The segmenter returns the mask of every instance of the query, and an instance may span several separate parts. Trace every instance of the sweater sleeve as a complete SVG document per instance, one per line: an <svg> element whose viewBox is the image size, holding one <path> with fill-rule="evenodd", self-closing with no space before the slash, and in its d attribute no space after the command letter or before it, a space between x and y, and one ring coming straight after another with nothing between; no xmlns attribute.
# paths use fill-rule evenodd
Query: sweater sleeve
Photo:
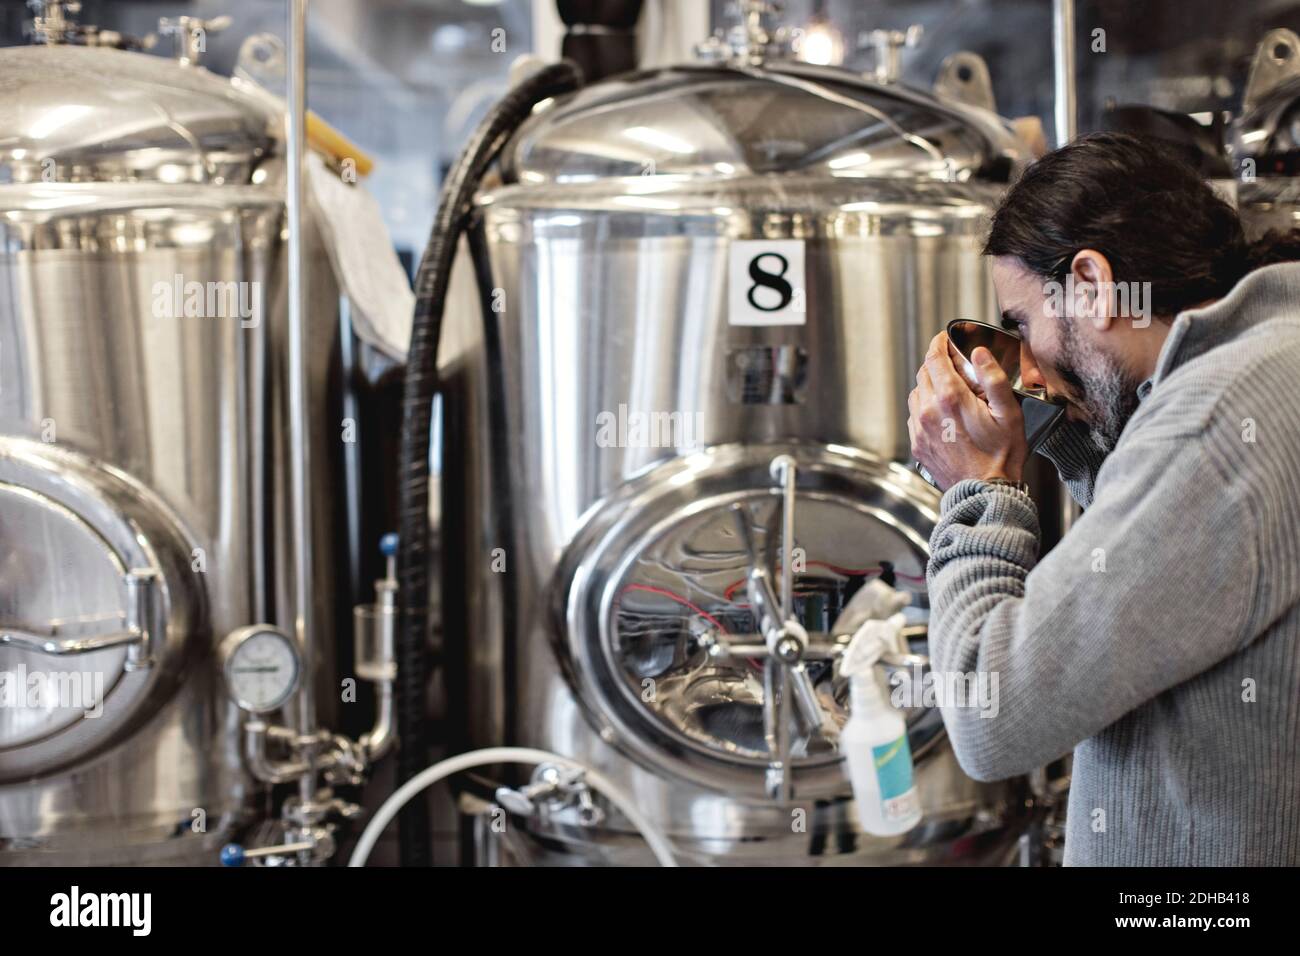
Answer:
<svg viewBox="0 0 1300 956"><path fill-rule="evenodd" d="M1238 649L1247 635L1252 592L1258 579L1254 523L1240 486L1217 471L1199 436L1122 443L1108 458L1092 504L1061 542L1039 563L1037 515L1031 499L1014 488L961 481L944 495L928 568L931 665L937 682L980 679L992 693L992 701L938 701L960 764L976 780L995 780L1024 773L1054 760L1161 692L1202 672Z"/></svg>

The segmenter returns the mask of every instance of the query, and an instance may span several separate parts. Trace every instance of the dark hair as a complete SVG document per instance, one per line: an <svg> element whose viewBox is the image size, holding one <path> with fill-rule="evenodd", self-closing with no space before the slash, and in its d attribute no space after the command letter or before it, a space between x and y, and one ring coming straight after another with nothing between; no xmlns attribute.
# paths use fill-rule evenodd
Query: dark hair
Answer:
<svg viewBox="0 0 1300 956"><path fill-rule="evenodd" d="M1149 307L1156 316L1170 317L1198 303L1225 295L1245 274L1264 265L1300 259L1300 230L1269 233L1255 243L1247 240L1237 211L1188 165L1151 141L1120 133L1096 133L1081 138L1033 163L1005 196L993 218L984 253L993 256L1014 256L1038 276L1064 283L1075 253L1089 247L1107 256L1116 282L1150 283Z"/></svg>

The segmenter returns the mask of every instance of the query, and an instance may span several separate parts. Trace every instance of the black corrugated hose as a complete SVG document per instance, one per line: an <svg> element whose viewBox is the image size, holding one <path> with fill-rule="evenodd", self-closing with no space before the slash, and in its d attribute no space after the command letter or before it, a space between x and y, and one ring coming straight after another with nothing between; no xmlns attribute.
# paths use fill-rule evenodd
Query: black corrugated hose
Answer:
<svg viewBox="0 0 1300 956"><path fill-rule="evenodd" d="M540 101L572 91L582 84L580 69L566 60L543 68L511 89L481 122L443 184L437 216L416 277L416 302L404 383L399 468L399 593L401 624L398 640L397 713L398 735L397 782L399 786L428 766L429 756L426 722L429 533L428 514L431 407L437 387L436 361L450 273L475 189L507 140ZM402 866L429 866L432 861L430 823L426 800L411 800L399 816L400 856Z"/></svg>

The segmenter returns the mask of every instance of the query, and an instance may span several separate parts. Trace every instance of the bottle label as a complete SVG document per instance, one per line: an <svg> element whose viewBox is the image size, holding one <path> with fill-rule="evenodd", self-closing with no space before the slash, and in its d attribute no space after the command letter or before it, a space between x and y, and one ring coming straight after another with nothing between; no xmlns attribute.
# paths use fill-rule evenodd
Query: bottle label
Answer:
<svg viewBox="0 0 1300 956"><path fill-rule="evenodd" d="M904 816L914 811L916 800L913 784L913 767L907 735L903 734L897 740L873 748L873 758L880 789L882 804L886 817L893 818Z"/></svg>

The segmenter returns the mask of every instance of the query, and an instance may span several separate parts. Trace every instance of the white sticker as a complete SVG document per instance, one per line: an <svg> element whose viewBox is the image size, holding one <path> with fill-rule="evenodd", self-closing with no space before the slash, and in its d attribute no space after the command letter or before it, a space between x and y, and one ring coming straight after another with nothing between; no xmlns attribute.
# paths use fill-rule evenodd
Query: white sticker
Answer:
<svg viewBox="0 0 1300 956"><path fill-rule="evenodd" d="M739 240L732 243L730 253L728 316L730 325L751 326L803 325L806 321L806 303L804 249L804 240Z"/></svg>

